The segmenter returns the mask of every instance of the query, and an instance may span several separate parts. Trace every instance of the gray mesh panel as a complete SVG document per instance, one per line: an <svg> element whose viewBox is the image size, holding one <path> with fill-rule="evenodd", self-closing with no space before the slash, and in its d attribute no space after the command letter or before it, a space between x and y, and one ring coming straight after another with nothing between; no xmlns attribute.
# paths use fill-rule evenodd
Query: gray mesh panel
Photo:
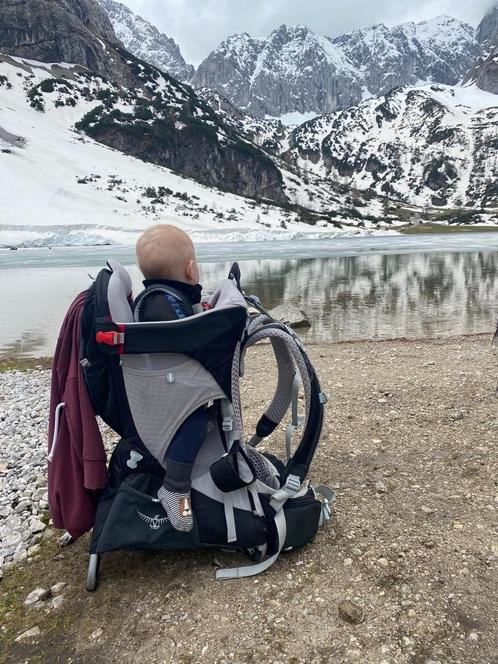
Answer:
<svg viewBox="0 0 498 664"><path fill-rule="evenodd" d="M278 369L278 378L277 385L274 397L264 414L273 422L278 423L282 421L290 405L292 397L292 389L295 373L295 367L292 355L289 351L286 343L281 339L275 338L271 338Z"/></svg>
<svg viewBox="0 0 498 664"><path fill-rule="evenodd" d="M269 460L251 446L246 446L245 450L254 468L255 473L258 479L270 487L277 489L279 488L279 482L277 478L278 472Z"/></svg>
<svg viewBox="0 0 498 664"><path fill-rule="evenodd" d="M182 354L168 353L155 354L124 355L121 360L126 391L133 419L139 435L146 447L157 460L162 464L169 444L176 431L189 414L208 401L225 397L224 393L211 375L197 362Z"/></svg>

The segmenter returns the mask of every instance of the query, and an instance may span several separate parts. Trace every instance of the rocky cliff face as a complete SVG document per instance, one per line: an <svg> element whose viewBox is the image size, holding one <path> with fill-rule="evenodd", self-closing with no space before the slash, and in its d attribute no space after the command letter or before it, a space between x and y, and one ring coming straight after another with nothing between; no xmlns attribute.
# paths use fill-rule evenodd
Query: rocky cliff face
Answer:
<svg viewBox="0 0 498 664"><path fill-rule="evenodd" d="M98 0L99 4L105 11L111 21L117 35L127 50L143 60L156 66L181 81L188 81L194 73L194 67L186 63L178 46L173 39L160 32L155 26L134 13L127 7L121 3L114 0Z"/></svg>
<svg viewBox="0 0 498 664"><path fill-rule="evenodd" d="M487 13L479 25L477 31L477 37L483 48L483 56L477 63L468 76L468 80L475 83L482 89L498 95L498 2Z"/></svg>
<svg viewBox="0 0 498 664"><path fill-rule="evenodd" d="M266 40L252 38L248 34L234 35L221 44L199 67L191 82L196 88L209 87L217 90L237 107L259 117L278 116L292 112L307 112L324 113L356 104L369 97L381 95L400 85L413 85L423 81L434 81L446 84L454 84L462 78L482 51L471 26L443 15L431 21L408 23L391 28L381 24L332 39L314 33L304 26L282 27L273 31Z"/></svg>
<svg viewBox="0 0 498 664"><path fill-rule="evenodd" d="M498 95L498 39L495 39L495 47L492 47L490 54L483 62L478 65L473 74L472 78L481 89L492 93Z"/></svg>
<svg viewBox="0 0 498 664"><path fill-rule="evenodd" d="M498 2L492 6L481 21L477 29L477 38L480 44L482 44L485 49L489 51L498 35Z"/></svg>
<svg viewBox="0 0 498 664"><path fill-rule="evenodd" d="M429 86L423 88L397 89L382 98L368 101L343 111L319 117L295 129L290 138L291 149L284 156L297 166L361 190L369 189L408 202L420 205L490 207L498 206L498 188L496 173L498 98L472 87Z"/></svg>
<svg viewBox="0 0 498 664"><path fill-rule="evenodd" d="M106 77L121 80L126 78L126 73L120 63L113 62L113 50L119 43L111 23L105 12L92 0L0 0L0 50L5 53L45 62L59 62L78 63Z"/></svg>

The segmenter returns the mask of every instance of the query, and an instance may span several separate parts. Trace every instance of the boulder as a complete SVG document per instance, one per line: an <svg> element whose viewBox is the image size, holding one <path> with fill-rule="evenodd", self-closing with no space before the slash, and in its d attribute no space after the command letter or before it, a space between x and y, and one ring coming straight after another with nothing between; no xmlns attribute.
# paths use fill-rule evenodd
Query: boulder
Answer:
<svg viewBox="0 0 498 664"><path fill-rule="evenodd" d="M290 327L294 329L299 328L307 328L311 327L311 322L305 313L297 307L291 304L283 304L274 308L269 311L272 317Z"/></svg>

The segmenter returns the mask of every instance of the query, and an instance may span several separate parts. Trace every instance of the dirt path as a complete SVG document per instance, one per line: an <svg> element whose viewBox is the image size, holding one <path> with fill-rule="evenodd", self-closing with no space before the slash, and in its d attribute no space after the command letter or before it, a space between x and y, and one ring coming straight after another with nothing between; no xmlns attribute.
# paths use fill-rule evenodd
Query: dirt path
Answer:
<svg viewBox="0 0 498 664"><path fill-rule="evenodd" d="M498 475L497 471L498 401L493 397L498 377L498 364L485 337L437 341L390 342L316 346L310 350L329 400L327 425L312 471L312 480L333 484L338 494L333 522L309 547L282 557L267 573L256 578L223 583L214 581L215 564L235 564L232 555L214 552L143 554L114 553L103 557L100 589L91 595L84 590L87 538L60 552L55 547L54 534L47 536L37 560L7 573L0 586L4 609L1 653L6 663L157 664L175 663L390 664L498 664ZM62 581L67 584L61 608L24 608L23 601L32 589ZM262 389L269 392L264 362L257 369L252 359L246 393L256 415ZM348 598L365 614L361 624L350 624L339 613L339 604ZM13 638L37 625L39 635L16 642Z"/></svg>

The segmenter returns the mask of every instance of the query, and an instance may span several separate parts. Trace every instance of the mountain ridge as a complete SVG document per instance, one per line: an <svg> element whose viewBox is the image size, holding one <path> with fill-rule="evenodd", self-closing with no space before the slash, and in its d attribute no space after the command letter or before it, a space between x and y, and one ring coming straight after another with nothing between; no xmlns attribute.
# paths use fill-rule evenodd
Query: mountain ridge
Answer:
<svg viewBox="0 0 498 664"><path fill-rule="evenodd" d="M258 117L270 116L277 117L293 111L324 113L348 107L371 97L381 95L400 85L414 85L423 80L453 85L461 80L482 52L472 27L449 16L441 16L429 21L403 23L390 29L382 24L351 32L333 39L313 32L303 25L289 26L283 25L271 32L267 39L254 38L246 33L231 36L224 41L200 64L191 81L195 88L207 87L215 89L237 107Z"/></svg>

